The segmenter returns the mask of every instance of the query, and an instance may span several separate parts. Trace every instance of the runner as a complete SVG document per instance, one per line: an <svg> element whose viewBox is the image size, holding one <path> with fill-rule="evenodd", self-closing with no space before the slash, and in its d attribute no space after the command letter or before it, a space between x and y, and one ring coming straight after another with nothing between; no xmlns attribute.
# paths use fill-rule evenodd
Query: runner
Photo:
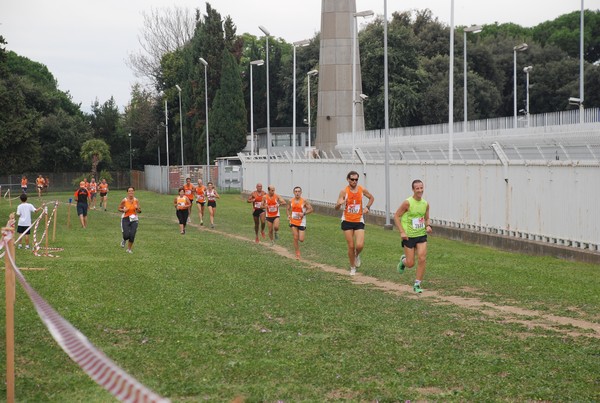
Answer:
<svg viewBox="0 0 600 403"><path fill-rule="evenodd" d="M266 212L266 219L268 227L269 236L272 246L277 239L278 241L278 234L279 228L280 216L279 205L286 205L286 201L282 197L275 193L275 188L273 185L269 185L267 195L263 198L262 205Z"/></svg>
<svg viewBox="0 0 600 403"><path fill-rule="evenodd" d="M206 199L206 188L203 184L202 179L198 179L198 184L195 189L196 199L196 204L198 209L198 213L200 221L200 225L203 226L203 218L205 209Z"/></svg>
<svg viewBox="0 0 600 403"><path fill-rule="evenodd" d="M122 212L121 221L121 226L123 239L121 243L121 247L125 247L127 241L127 246L126 253L133 253L132 250L139 222L138 214L140 214L141 210L138 199L135 196L135 188L130 186L127 190L127 196L121 202L118 208L118 211Z"/></svg>
<svg viewBox="0 0 600 403"><path fill-rule="evenodd" d="M187 177L189 178L186 178L186 182L183 186L185 193L185 194L188 198L190 202L188 214L188 219L187 223L191 223L191 213L192 205L194 198L194 190L195 190L194 186L191 182L191 178Z"/></svg>
<svg viewBox="0 0 600 403"><path fill-rule="evenodd" d="M41 198L42 192L44 188L45 182L45 181L42 175L40 173L39 175L36 179L36 189L38 194L38 198Z"/></svg>
<svg viewBox="0 0 600 403"><path fill-rule="evenodd" d="M80 219L81 224L83 229L87 228L87 222L88 204L90 193L86 186L84 181L81 181L79 189L75 191L74 195L77 202L77 213Z"/></svg>
<svg viewBox="0 0 600 403"><path fill-rule="evenodd" d="M108 183L107 185L106 179L102 178L101 181L98 186L98 190L100 194L100 208L104 208L104 211L107 211L107 194L109 190L108 187Z"/></svg>
<svg viewBox="0 0 600 403"><path fill-rule="evenodd" d="M341 225L347 244L347 249L350 265L350 275L356 275L356 268L361 267L360 253L363 251L365 235L364 230L365 226L364 219L364 214L368 213L370 208L374 201L373 195L366 189L358 185L359 175L356 171L350 171L347 175L348 186L341 190L335 206L336 211L344 206ZM369 199L367 205L363 207L363 196Z"/></svg>
<svg viewBox="0 0 600 403"><path fill-rule="evenodd" d="M180 232L183 236L185 233L185 229L188 219L189 212L189 208L191 204L189 198L186 196L184 187L180 187L178 196L175 197L174 201L174 205L176 209L176 213L180 227Z"/></svg>
<svg viewBox="0 0 600 403"><path fill-rule="evenodd" d="M259 238L258 234L259 230L259 223L262 238L265 239L265 211L263 207L263 199L266 194L262 189L262 184L257 182L256 190L252 192L247 200L248 203L252 203L253 207L253 214L255 237L255 242L258 243L259 242Z"/></svg>
<svg viewBox="0 0 600 403"><path fill-rule="evenodd" d="M96 195L98 187L98 185L95 180L96 179L92 177L90 182L88 186L88 188L90 192L90 198L91 204L90 208L92 209L96 209Z"/></svg>
<svg viewBox="0 0 600 403"><path fill-rule="evenodd" d="M427 201L422 197L424 192L424 186L422 181L417 179L412 182L413 195L404 201L402 203L396 212L394 217L394 221L400 232L404 252L398 265L398 270L401 275L404 271L405 267L413 267L415 263L415 247L417 254L417 264L416 279L413 288L415 292L422 293L421 283L425 273L426 265L427 243L427 234L432 232L429 213L430 207Z"/></svg>
<svg viewBox="0 0 600 403"><path fill-rule="evenodd" d="M211 223L210 227L214 229L214 218L216 210L216 199L220 199L220 196L214 186L212 182L208 182L207 185L206 196L207 200L207 204L210 216L210 223Z"/></svg>
<svg viewBox="0 0 600 403"><path fill-rule="evenodd" d="M296 259L300 259L300 253L299 242L303 242L305 237L306 223L306 215L307 215L313 212L313 208L310 203L301 197L302 193L302 189L298 186L293 189L294 196L287 205L287 214L293 236Z"/></svg>
<svg viewBox="0 0 600 403"><path fill-rule="evenodd" d="M28 181L27 177L24 175L23 174L21 181L21 185L22 193L27 193Z"/></svg>

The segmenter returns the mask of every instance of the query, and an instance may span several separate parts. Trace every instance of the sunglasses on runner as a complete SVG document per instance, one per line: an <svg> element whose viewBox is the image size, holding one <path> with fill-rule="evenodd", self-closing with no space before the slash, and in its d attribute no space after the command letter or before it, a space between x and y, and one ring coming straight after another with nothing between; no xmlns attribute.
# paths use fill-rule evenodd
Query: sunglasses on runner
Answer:
<svg viewBox="0 0 600 403"><path fill-rule="evenodd" d="M350 181L358 181L358 178L349 178Z"/></svg>

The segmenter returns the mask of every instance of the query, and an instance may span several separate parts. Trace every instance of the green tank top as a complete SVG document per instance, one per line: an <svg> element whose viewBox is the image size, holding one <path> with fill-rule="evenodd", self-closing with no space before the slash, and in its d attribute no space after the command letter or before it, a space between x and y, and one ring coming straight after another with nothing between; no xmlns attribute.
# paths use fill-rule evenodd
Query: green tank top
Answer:
<svg viewBox="0 0 600 403"><path fill-rule="evenodd" d="M401 223L405 232L409 238L414 238L426 235L426 228L425 215L428 204L424 198L417 202L412 196L407 199L409 203L409 209L402 216Z"/></svg>

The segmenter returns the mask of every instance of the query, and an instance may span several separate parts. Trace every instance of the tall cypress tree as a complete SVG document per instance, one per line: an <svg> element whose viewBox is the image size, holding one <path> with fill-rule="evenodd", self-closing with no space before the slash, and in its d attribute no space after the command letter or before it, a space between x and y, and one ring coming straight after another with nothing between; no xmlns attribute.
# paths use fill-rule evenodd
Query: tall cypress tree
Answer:
<svg viewBox="0 0 600 403"><path fill-rule="evenodd" d="M225 48L222 57L222 64L220 88L217 92L214 100L210 117L210 147L212 160L218 157L231 156L235 155L245 147L246 143L246 134L247 118L241 79L239 71L239 67L234 56Z"/></svg>

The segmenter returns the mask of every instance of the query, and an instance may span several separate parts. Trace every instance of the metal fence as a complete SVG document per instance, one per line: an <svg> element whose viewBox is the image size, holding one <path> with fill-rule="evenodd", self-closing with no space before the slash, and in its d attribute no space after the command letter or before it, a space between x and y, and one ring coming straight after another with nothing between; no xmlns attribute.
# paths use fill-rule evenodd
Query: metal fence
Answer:
<svg viewBox="0 0 600 403"><path fill-rule="evenodd" d="M28 179L28 191L35 192L35 180L40 174L49 180L49 185L47 191L64 191L73 190L78 187L78 179L85 175L90 179L91 177L89 172L69 172L65 173L43 172L27 172L22 174L4 175L0 175L0 185L5 191L9 189L13 192L21 192L21 178L24 174ZM137 188L144 188L144 172L140 171L132 171L130 176L130 171L109 171L112 180L109 184L111 189L123 189L132 184ZM98 182L101 178L96 178Z"/></svg>

